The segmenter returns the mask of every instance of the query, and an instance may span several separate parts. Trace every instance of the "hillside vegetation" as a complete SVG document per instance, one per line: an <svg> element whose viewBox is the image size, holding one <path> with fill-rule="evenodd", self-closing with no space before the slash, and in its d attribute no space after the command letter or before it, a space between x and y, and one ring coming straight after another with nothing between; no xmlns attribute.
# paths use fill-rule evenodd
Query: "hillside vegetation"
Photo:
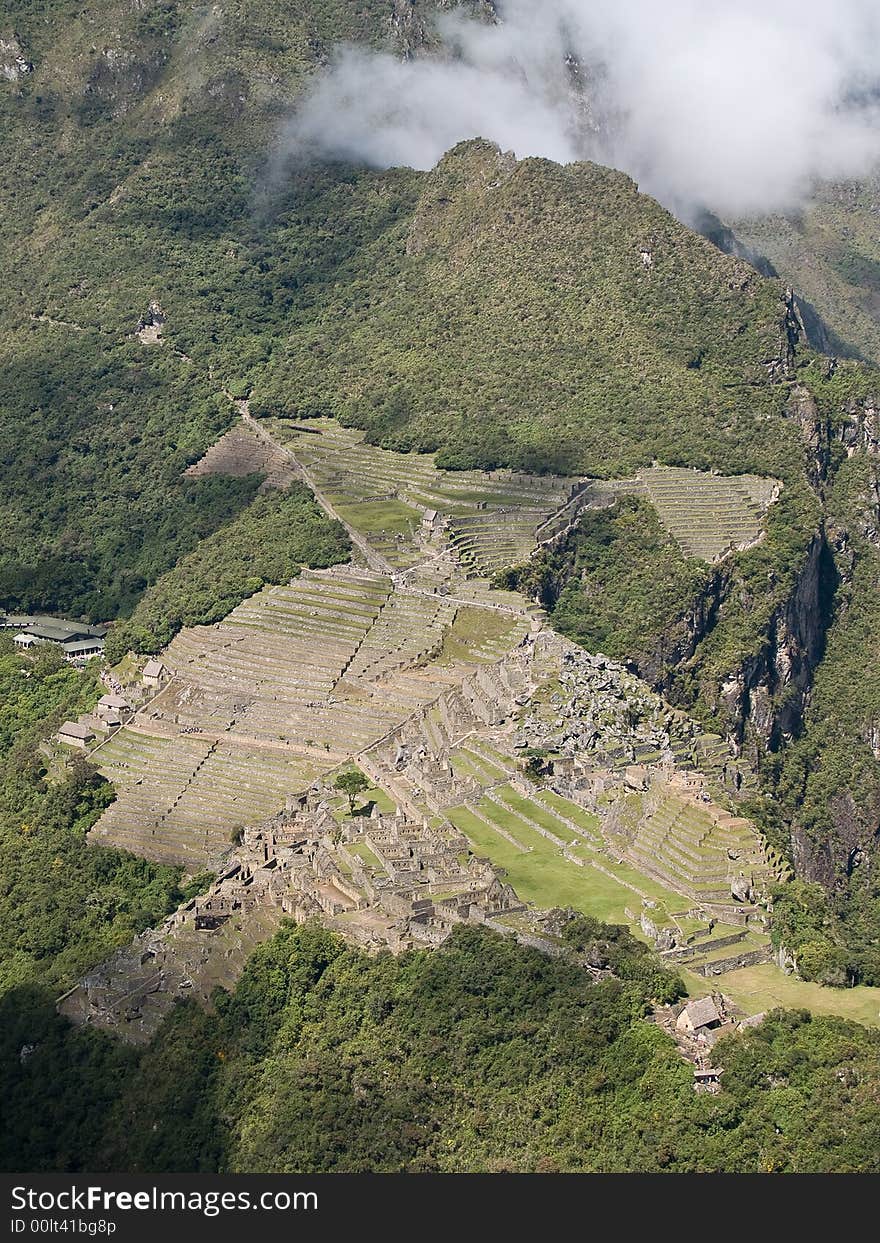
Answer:
<svg viewBox="0 0 880 1243"><path fill-rule="evenodd" d="M735 222L735 235L772 261L774 267L808 299L821 316L828 333L827 349L831 352L850 353L880 365L880 238L877 227L877 198L880 180L877 175L860 182L822 184L815 188L811 201L801 210L784 215Z"/></svg>
<svg viewBox="0 0 880 1243"><path fill-rule="evenodd" d="M132 9L104 0L83 9L65 0L43 4L12 0L0 15L4 75L0 73L0 192L4 206L0 218L0 345L5 367L0 389L0 457L4 502L0 516L0 608L60 610L106 620L130 612L143 591L209 534L227 526L250 500L258 480L184 480L179 476L230 424L234 413L221 390L244 368L261 360L313 270L328 280L343 250L375 226L367 211L350 242L344 235L361 214L360 202L345 211L346 186L333 174L319 175L293 248L278 256L256 205L269 143L281 112L334 41L343 37L399 41L384 3L299 5L280 13L266 3L230 4L209 12L186 0L154 0ZM163 343L146 347L134 335L153 300L169 319ZM324 239L310 226L329 215L339 217L338 231ZM335 212L323 193L342 199Z"/></svg>
<svg viewBox="0 0 880 1243"><path fill-rule="evenodd" d="M180 478L234 419L233 398L249 397L253 414L298 419L331 414L389 448L435 450L441 468L492 467L616 477L652 462L774 477L783 484L761 544L715 568L686 560L639 505L586 517L560 548L519 574L523 587L547 596L560 630L642 666L657 685L752 755L764 787L755 811L809 883L780 899L780 924L806 975L833 983L878 979L879 670L875 370L817 354L782 280L768 280L682 225L621 174L593 166L515 160L480 140L459 145L431 173L289 163L276 159L275 138L296 97L342 38L413 54L432 41L430 14L448 3L238 0L208 9L189 0L7 2L0 37L21 56L0 80L0 353L0 606L122 620L109 651L156 650L182 625L215 620L258 586L346 556L346 542L301 490L257 496L260 479ZM538 1168L644 1168L649 1159L668 1168L870 1168L877 1149L864 1105L876 1083L876 1046L844 1026L781 1018L740 1045L720 1104L695 1103L680 1066L655 1032L629 1022L646 1004L645 983L604 986L587 998L562 968L493 944L496 979L478 974L484 942L463 940L446 956L367 961L305 935L266 952L213 1029L199 1014L184 1011L126 1088L136 1060L88 1036L79 1072L96 1075L95 1100L121 1110L106 1135L93 1115L82 1133L74 1107L58 1140L47 1122L17 1131L18 1152L49 1167L113 1157L139 1168L358 1168ZM82 709L97 689L90 675L24 664L4 648L3 759L3 981L54 989L179 900L180 875L120 854L84 848L84 834L110 793L86 768L52 785L34 744L58 714ZM876 260L871 190L850 193L858 234L845 239L833 198L778 233L798 244L764 245L757 225L748 240L796 273L835 331L876 359ZM127 1131L166 1068L165 1055L180 1062L177 1102L191 1117L175 1138ZM46 1050L13 1090L39 1098L55 1058L74 1054L36 999ZM427 1067L452 1042L450 1100L423 1085ZM585 1053L575 1028L573 995L601 1029ZM164 318L160 343L144 344L136 335L154 302ZM460 995L487 1002L498 1023L482 1027ZM387 1122L385 1147L369 1148L368 1117ZM437 1032L416 1031L413 1016L438 1005ZM529 989L538 989L513 1037L509 1018ZM213 1094L199 1110L192 1053ZM332 1007L332 987L354 1016L349 1030ZM831 1066L858 1063L843 1093ZM313 1110L298 1130L291 1122L307 1096ZM234 1121L228 1149L217 1117Z"/></svg>
<svg viewBox="0 0 880 1243"><path fill-rule="evenodd" d="M7 1122L0 1161L6 1169L271 1172L372 1171L808 1172L877 1170L877 1121L873 1101L880 1079L880 1034L840 1020L777 1012L748 1035L727 1038L716 1050L726 1072L720 1096L695 1095L692 1070L659 1027L642 1020L652 995L670 987L649 954L623 931L582 919L571 925L571 943L617 973L595 984L576 962L555 960L482 929L460 927L444 949L369 957L315 926L286 929L255 953L233 995L218 995L215 1015L185 1004L172 1015L153 1044L139 1053L93 1031L69 1029L33 992L10 995L2 1013L3 1087ZM38 1046L23 1063L13 1055L25 1039Z"/></svg>
<svg viewBox="0 0 880 1243"><path fill-rule="evenodd" d="M349 267L349 281L337 283L291 340L287 357L278 349L254 387L256 409L299 415L321 411L366 428L370 438L393 448L441 449L437 464L458 467L497 465L616 477L652 460L781 474L796 442L781 419L782 391L770 382L773 360L784 369L787 346L782 290L679 224L623 175L588 164L564 167L540 160L514 161L487 143L462 143L422 180L416 209ZM775 415L779 436L759 435Z"/></svg>
<svg viewBox="0 0 880 1243"><path fill-rule="evenodd" d="M120 660L128 650L156 654L182 627L208 624L222 620L236 605L268 584L286 584L298 575L302 565L323 569L348 560L351 548L349 538L342 524L327 519L306 487L295 483L286 490L265 492L231 523L204 540L157 581L140 600L131 618L111 631L105 649L109 660Z"/></svg>

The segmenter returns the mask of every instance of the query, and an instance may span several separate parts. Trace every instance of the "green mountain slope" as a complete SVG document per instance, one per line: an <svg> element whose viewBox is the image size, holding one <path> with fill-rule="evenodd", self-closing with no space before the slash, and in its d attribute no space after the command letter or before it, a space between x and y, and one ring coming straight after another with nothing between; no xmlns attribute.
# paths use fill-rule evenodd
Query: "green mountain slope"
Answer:
<svg viewBox="0 0 880 1243"><path fill-rule="evenodd" d="M880 363L880 239L878 197L880 181L876 176L863 182L820 185L801 212L735 223L735 235L770 260L783 277L795 286L819 311L833 337L832 348L849 348L875 364Z"/></svg>
<svg viewBox="0 0 880 1243"><path fill-rule="evenodd" d="M877 526L873 518L877 372L852 362L833 364L810 347L786 286L723 254L616 173L593 166L512 160L483 142L461 144L432 173L273 165L272 140L291 103L341 38L408 53L430 41L431 3L326 0L284 6L248 0L209 9L183 0L156 0L131 8L103 0L84 10L67 0L11 0L1 17L0 188L0 346L5 369L0 391L0 607L61 609L106 618L128 615L153 585L138 621L159 641L166 600L184 617L209 617L248 585L228 578L221 551L269 531L266 563L286 569L290 524L251 506L257 481L182 480L179 475L235 418L230 397L250 397L254 414L334 414L385 446L437 449L445 467L501 465L617 477L651 462L772 476L784 485L762 544L716 567L692 567L648 530L640 539L619 515L574 533L570 561L552 567L572 632L638 662L654 682L744 748L762 771L765 815L805 876L822 880L838 903L837 941L871 946L876 883L872 876L880 784L873 710L878 697ZM862 293L853 337L871 357L874 267L870 189L850 203L859 227L848 238L832 201L814 209L789 266L832 327L845 338L851 290ZM144 344L136 334L152 302L162 310L162 344ZM617 621L647 573L669 589L642 593L625 626ZM191 565L200 567L197 598L183 599ZM746 239L785 266L757 232ZM807 281L814 250L822 279ZM318 552L335 535L322 527Z"/></svg>
<svg viewBox="0 0 880 1243"><path fill-rule="evenodd" d="M657 990L675 984L626 932L581 919L572 928L592 961L613 965L617 974L595 982L577 962L554 959L483 929L460 927L443 949L368 956L315 926L285 930L254 954L237 988L210 1016L194 1004L180 1006L151 1046L136 1051L99 1032L65 1027L36 990L14 992L0 1004L0 1072L7 1109L0 1158L6 1169L159 1172L707 1172L877 1172L875 1097L880 1076L880 1035L843 1020L776 1011L759 1028L721 1040L712 1053L726 1068L719 1096L694 1093L692 1069L659 1026L641 1020ZM38 1044L27 1060L17 1056L24 1041Z"/></svg>
<svg viewBox="0 0 880 1243"><path fill-rule="evenodd" d="M444 448L440 463L455 467L507 465L608 475L625 474L654 457L696 465L780 472L796 441L779 418L774 437L762 437L767 418L780 415L780 394L771 381L785 369L788 344L782 290L683 227L624 176L588 164L563 167L539 160L515 162L487 144L465 143L420 181L420 197L411 217L378 240L322 299L256 381L254 395L258 411L331 413L368 429L371 438L395 447Z"/></svg>
<svg viewBox="0 0 880 1243"><path fill-rule="evenodd" d="M131 9L106 0L84 10L66 0L40 5L14 0L0 14L0 197L0 267L0 347L5 369L0 395L0 458L5 502L0 520L0 607L57 609L104 618L129 612L142 592L205 536L231 522L249 500L258 481L180 481L179 476L231 422L233 414L222 390L241 368L261 358L312 268L327 275L338 261L338 238L361 213L358 203L337 213L321 195L335 192L336 178L326 176L305 210L340 215L339 235L321 239L307 223L280 264L267 256L265 232L255 213L255 188L265 166L267 146L281 113L334 41L348 36L403 47L418 36L418 11L394 23L385 4L299 4L279 15L271 4L248 3L209 10L193 3L159 0ZM164 346L144 346L134 335L153 300L169 319Z"/></svg>

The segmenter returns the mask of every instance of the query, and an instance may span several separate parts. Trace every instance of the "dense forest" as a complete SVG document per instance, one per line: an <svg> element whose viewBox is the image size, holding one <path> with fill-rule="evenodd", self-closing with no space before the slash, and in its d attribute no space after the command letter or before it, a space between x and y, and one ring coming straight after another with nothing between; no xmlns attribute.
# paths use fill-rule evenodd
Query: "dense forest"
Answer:
<svg viewBox="0 0 880 1243"><path fill-rule="evenodd" d="M259 478L180 480L181 473L230 424L232 411L189 365L169 352L148 352L135 341L112 347L92 330L78 332L42 325L5 343L11 359L0 378L0 459L4 464L4 502L0 516L0 607L27 612L51 611L105 620L130 612L143 591L203 537L223 526L252 500Z"/></svg>
<svg viewBox="0 0 880 1243"><path fill-rule="evenodd" d="M712 575L710 567L696 558L687 559L673 538L663 529L651 504L639 497L625 497L607 509L587 512L568 535L551 548L542 548L529 562L498 574L499 585L517 589L540 602L550 613L555 628L589 650L600 651L615 659L632 661L645 671L651 663L663 663L665 649L674 650L683 611L709 589Z"/></svg>
<svg viewBox="0 0 880 1243"><path fill-rule="evenodd" d="M578 919L568 926L571 960L556 960L485 930L460 927L444 949L368 957L315 925L286 929L255 953L233 995L217 994L214 1014L188 1003L175 1010L149 1048L137 1051L101 1034L68 1028L36 989L11 991L0 1004L1 1070L6 1122L0 1164L6 1169L275 1172L364 1171L706 1171L739 1172L878 1171L879 1134L875 1099L880 1083L880 1034L843 1021L778 1012L747 1034L726 1038L717 1055L726 1070L721 1094L695 1095L691 1065L681 1059L669 1037L644 1018L653 997L673 998L677 985L625 931ZM577 961L582 953L616 973L596 983Z"/></svg>
<svg viewBox="0 0 880 1243"><path fill-rule="evenodd" d="M255 69L265 56L276 57L283 74L277 105L323 55L309 13L290 13L286 38L277 39L272 6L230 7L221 37L189 4L158 2L127 12L104 0L84 20L68 0L38 6L15 0L0 15L0 36L32 69L0 74L0 121L5 135L0 161L0 258L6 278L0 291L0 347L6 362L0 382L0 454L4 502L0 516L0 609L59 612L104 621L130 615L142 594L212 533L227 529L252 501L259 480L180 479L182 472L232 423L229 397L242 373L260 362L315 283L333 282L339 262L396 211L394 196L373 193L374 177L339 179L333 170L308 175L286 204L296 204L286 246L280 249L265 212L254 200L277 111L256 98L241 112L236 58ZM385 6L327 4L316 15L325 39L365 33ZM146 346L134 335L154 300L168 317L163 342ZM193 55L205 66L206 78L191 75ZM104 31L100 49L93 42L93 21ZM229 595L229 584L220 584L213 605Z"/></svg>

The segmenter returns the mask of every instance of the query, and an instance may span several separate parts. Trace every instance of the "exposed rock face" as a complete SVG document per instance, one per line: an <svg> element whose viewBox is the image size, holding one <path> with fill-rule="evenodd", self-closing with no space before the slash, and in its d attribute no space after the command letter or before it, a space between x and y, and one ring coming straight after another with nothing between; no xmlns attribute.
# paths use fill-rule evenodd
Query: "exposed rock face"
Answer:
<svg viewBox="0 0 880 1243"><path fill-rule="evenodd" d="M400 54L407 60L427 50L438 51L442 44L432 18L431 8L448 9L463 8L475 17L488 23L493 23L499 19L495 0L466 0L460 5L457 0L435 0L434 5L426 5L417 0L391 0L389 22L392 35Z"/></svg>
<svg viewBox="0 0 880 1243"><path fill-rule="evenodd" d="M872 464L870 470L860 515L859 528L859 534L876 548L880 550L880 472L876 464Z"/></svg>
<svg viewBox="0 0 880 1243"><path fill-rule="evenodd" d="M738 877L733 880L731 884L731 892L733 897L740 902L749 902L752 898L752 887L748 878L744 877Z"/></svg>
<svg viewBox="0 0 880 1243"><path fill-rule="evenodd" d="M814 487L820 486L827 476L830 456L831 428L830 420L821 416L816 399L806 386L797 383L792 389L787 408L787 415L799 424L808 456L811 481Z"/></svg>
<svg viewBox="0 0 880 1243"><path fill-rule="evenodd" d="M873 397L851 402L843 412L843 418L835 421L823 415L813 394L803 384L796 384L792 389L786 410L789 417L799 424L808 454L811 482L820 492L827 477L831 461L832 448L835 442L842 444L848 457L861 450L875 458L880 456L880 403ZM832 372L836 365L832 359L828 366Z"/></svg>
<svg viewBox="0 0 880 1243"><path fill-rule="evenodd" d="M870 397L865 400L851 403L846 410L846 420L842 426L840 436L849 456L859 449L866 451L871 457L880 457L880 403L876 397Z"/></svg>
<svg viewBox="0 0 880 1243"><path fill-rule="evenodd" d="M159 344L162 339L166 318L165 314L158 302L151 300L145 314L140 318L135 334L142 344L148 345Z"/></svg>
<svg viewBox="0 0 880 1243"><path fill-rule="evenodd" d="M772 381L785 381L794 377L797 347L801 339L808 339L803 314L792 289L785 288L782 298L782 308L778 324L778 345L774 356L766 359L765 364L767 373Z"/></svg>
<svg viewBox="0 0 880 1243"><path fill-rule="evenodd" d="M880 823L880 795L858 805L849 789L844 788L835 792L830 801L829 809L834 823L833 834L817 839L800 826L795 826L792 832L792 852L797 874L808 880L819 882L828 890L846 886L856 870L871 864Z"/></svg>
<svg viewBox="0 0 880 1243"><path fill-rule="evenodd" d="M123 116L130 112L150 90L158 84L169 56L169 49L160 43L150 49L139 46L130 47L119 42L102 47L91 63L83 88L83 96L88 106L100 111L108 110L115 116Z"/></svg>
<svg viewBox="0 0 880 1243"><path fill-rule="evenodd" d="M0 77L11 83L15 83L34 72L34 66L29 60L16 36L11 34L0 36Z"/></svg>
<svg viewBox="0 0 880 1243"><path fill-rule="evenodd" d="M757 653L743 661L742 665L716 688L704 687L704 696L727 722L728 734L740 749L757 743L775 750L784 737L798 733L807 702L813 673L823 653L832 596L839 580L828 536L822 529L811 540L791 593L769 619L765 641ZM715 625L726 601L739 589L734 571L728 566L719 566L672 630L665 633L653 653L638 662L638 674L653 687L675 699L675 688L681 673Z"/></svg>
<svg viewBox="0 0 880 1243"><path fill-rule="evenodd" d="M691 602L674 627L665 631L654 649L639 660L637 666L639 675L660 693L670 695L673 691L680 669L694 656L701 641L710 633L716 622L719 608L723 603L730 589L730 566L718 566L712 573L704 589Z"/></svg>
<svg viewBox="0 0 880 1243"><path fill-rule="evenodd" d="M803 567L788 598L770 619L765 643L758 655L745 661L737 673L721 685L720 698L731 724L733 734L741 746L757 740L774 750L785 736L791 736L800 728L813 673L824 651L825 637L830 616L830 600L837 583L836 569L824 533L820 532L811 540Z"/></svg>

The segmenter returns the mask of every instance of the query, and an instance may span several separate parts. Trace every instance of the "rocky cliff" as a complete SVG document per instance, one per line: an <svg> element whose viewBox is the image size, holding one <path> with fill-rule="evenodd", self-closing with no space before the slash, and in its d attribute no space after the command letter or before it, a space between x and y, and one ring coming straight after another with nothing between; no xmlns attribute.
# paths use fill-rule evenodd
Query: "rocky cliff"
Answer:
<svg viewBox="0 0 880 1243"><path fill-rule="evenodd" d="M792 591L772 613L761 648L746 658L739 669L720 684L715 708L720 708L730 724L730 735L739 747L748 749L755 764L764 751L777 749L783 741L796 735L800 730L814 672L823 654L837 575L825 534L823 529L810 541L801 571L796 575ZM728 591L735 588L735 580L727 583Z"/></svg>

